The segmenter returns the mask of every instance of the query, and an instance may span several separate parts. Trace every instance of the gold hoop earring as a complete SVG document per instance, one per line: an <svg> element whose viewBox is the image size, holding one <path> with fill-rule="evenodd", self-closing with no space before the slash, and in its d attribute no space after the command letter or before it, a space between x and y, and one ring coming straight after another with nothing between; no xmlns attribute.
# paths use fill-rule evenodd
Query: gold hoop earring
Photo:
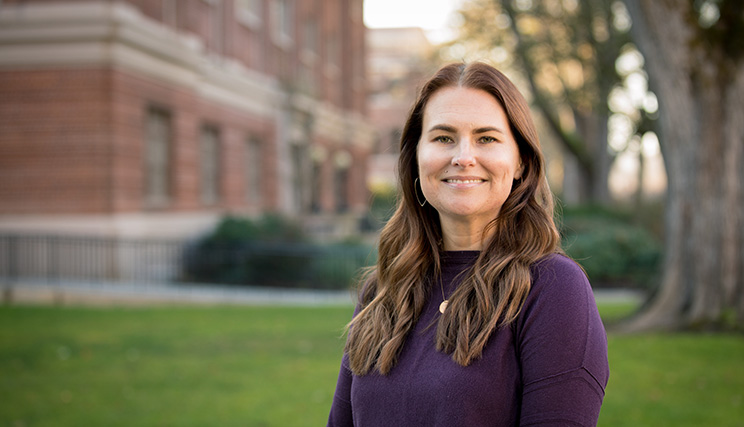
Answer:
<svg viewBox="0 0 744 427"><path fill-rule="evenodd" d="M414 191L417 201L421 207L424 207L427 201L425 197L423 202L420 201L417 187L418 187L417 183L419 182L419 178L417 177L414 182ZM422 192L423 194L423 189Z"/></svg>

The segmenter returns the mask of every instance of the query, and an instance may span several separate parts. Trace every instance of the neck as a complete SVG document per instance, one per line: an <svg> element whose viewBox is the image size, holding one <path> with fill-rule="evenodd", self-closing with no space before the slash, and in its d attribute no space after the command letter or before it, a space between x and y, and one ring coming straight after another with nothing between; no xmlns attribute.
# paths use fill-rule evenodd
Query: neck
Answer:
<svg viewBox="0 0 744 427"><path fill-rule="evenodd" d="M456 223L441 221L443 237L442 242L444 250L449 251L482 250L484 238L483 231L485 227L471 223Z"/></svg>

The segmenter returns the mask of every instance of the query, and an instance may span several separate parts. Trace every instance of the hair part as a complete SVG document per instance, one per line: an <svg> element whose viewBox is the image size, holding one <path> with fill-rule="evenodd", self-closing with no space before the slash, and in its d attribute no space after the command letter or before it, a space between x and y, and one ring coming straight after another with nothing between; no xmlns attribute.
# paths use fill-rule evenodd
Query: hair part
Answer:
<svg viewBox="0 0 744 427"><path fill-rule="evenodd" d="M472 269L466 272L461 283L449 299L448 308L438 321L436 337L436 349L449 354L456 363L466 366L479 357L492 333L498 328L510 324L516 318L529 291L531 283L530 266L540 259L559 250L559 235L553 220L553 200L545 178L544 162L537 134L527 102L509 79L494 67L481 63L445 65L423 85L410 112L401 137L398 170L400 193L395 212L381 232L376 266L370 269L360 282L360 311L347 326L349 333L345 349L349 356L351 371L357 375L363 375L374 369L385 375L396 365L398 356L410 331L414 328L430 294L433 279L437 279L441 272L441 248L442 232L437 211L428 204L421 206L416 199L415 181L418 177L417 146L421 137L425 109L433 94L445 87L463 87L482 90L492 95L503 107L518 147L523 168L520 178L514 181L511 192L498 213L485 229L483 235L483 248Z"/></svg>

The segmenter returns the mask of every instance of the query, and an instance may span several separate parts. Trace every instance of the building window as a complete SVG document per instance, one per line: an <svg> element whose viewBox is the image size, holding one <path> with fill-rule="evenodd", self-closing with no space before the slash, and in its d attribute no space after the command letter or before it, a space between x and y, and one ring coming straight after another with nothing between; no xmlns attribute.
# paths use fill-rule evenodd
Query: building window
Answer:
<svg viewBox="0 0 744 427"><path fill-rule="evenodd" d="M288 47L291 45L294 38L294 7L293 0L272 0L272 22L273 32L275 36L275 41L282 47Z"/></svg>
<svg viewBox="0 0 744 427"><path fill-rule="evenodd" d="M303 32L302 49L300 53L300 57L298 73L298 85L300 90L308 95L313 96L317 93L315 67L318 60L318 32L317 21L313 18L308 18L303 24Z"/></svg>
<svg viewBox="0 0 744 427"><path fill-rule="evenodd" d="M170 193L170 169L171 121L170 114L163 110L155 108L148 108L146 120L144 157L145 169L145 181L144 202L147 207L161 207L169 203Z"/></svg>
<svg viewBox="0 0 744 427"><path fill-rule="evenodd" d="M305 50L316 55L318 51L318 28L317 21L309 17L304 23L304 37L303 46Z"/></svg>
<svg viewBox="0 0 744 427"><path fill-rule="evenodd" d="M292 145L291 150L291 157L293 176L293 194L294 204L297 212L307 212L308 207L306 201L306 192L305 188L309 184L307 178L305 171L305 167L307 158L307 150L305 146L299 145Z"/></svg>
<svg viewBox="0 0 744 427"><path fill-rule="evenodd" d="M261 181L262 183L262 171L261 167L262 163L262 143L260 139L256 137L249 137L245 143L244 165L243 165L245 185L245 196L247 201L256 206L260 206L262 198Z"/></svg>
<svg viewBox="0 0 744 427"><path fill-rule="evenodd" d="M322 177L322 163L315 161L313 163L311 180L312 180L310 191L311 191L311 212L316 213L320 212L322 210L321 201Z"/></svg>
<svg viewBox="0 0 744 427"><path fill-rule="evenodd" d="M336 212L344 212L348 211L349 205L349 171L352 161L351 155L345 151L338 151L334 156L335 171L334 184L334 198L336 202Z"/></svg>
<svg viewBox="0 0 744 427"><path fill-rule="evenodd" d="M223 53L225 41L224 15L223 4L219 1L210 2L209 14L210 36L209 45L212 51L219 53Z"/></svg>
<svg viewBox="0 0 744 427"><path fill-rule="evenodd" d="M262 22L263 8L263 0L236 0L238 21L250 28L255 29L260 28Z"/></svg>
<svg viewBox="0 0 744 427"><path fill-rule="evenodd" d="M340 64L341 51L340 46L340 41L337 33L334 32L328 39L326 44L327 48L327 63L334 66L339 66Z"/></svg>
<svg viewBox="0 0 744 427"><path fill-rule="evenodd" d="M335 174L334 187L336 206L337 212L346 212L349 206L348 199L348 168L337 168Z"/></svg>
<svg viewBox="0 0 744 427"><path fill-rule="evenodd" d="M217 203L219 199L219 157L220 153L219 140L219 132L215 127L209 126L203 126L201 134L200 160L201 182L201 199L203 204L208 205L212 205Z"/></svg>

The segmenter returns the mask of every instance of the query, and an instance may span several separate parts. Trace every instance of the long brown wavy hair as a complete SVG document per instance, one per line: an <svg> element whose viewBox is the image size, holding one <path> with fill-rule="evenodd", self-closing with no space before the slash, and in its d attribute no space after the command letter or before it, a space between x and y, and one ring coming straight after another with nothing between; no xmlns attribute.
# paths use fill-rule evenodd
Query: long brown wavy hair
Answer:
<svg viewBox="0 0 744 427"><path fill-rule="evenodd" d="M449 299L449 306L437 323L436 349L451 355L456 363L466 366L479 357L493 331L514 321L531 287L530 266L538 260L559 250L559 236L553 218L553 199L545 178L544 163L537 134L527 102L509 79L493 67L482 63L446 65L422 86L402 133L398 175L401 195L395 212L381 232L377 262L360 281L360 310L348 325L349 334L345 348L353 374L363 375L374 369L385 375L393 368L409 333L415 325L425 305L431 289L441 272L441 248L442 232L437 211L428 204L423 207L417 202L415 184L418 173L416 148L422 133L422 124L426 106L432 95L442 88L458 86L486 91L499 101L507 116L518 147L524 169L521 177L513 182L511 193L484 231L482 249L472 269L466 272L461 283Z"/></svg>

